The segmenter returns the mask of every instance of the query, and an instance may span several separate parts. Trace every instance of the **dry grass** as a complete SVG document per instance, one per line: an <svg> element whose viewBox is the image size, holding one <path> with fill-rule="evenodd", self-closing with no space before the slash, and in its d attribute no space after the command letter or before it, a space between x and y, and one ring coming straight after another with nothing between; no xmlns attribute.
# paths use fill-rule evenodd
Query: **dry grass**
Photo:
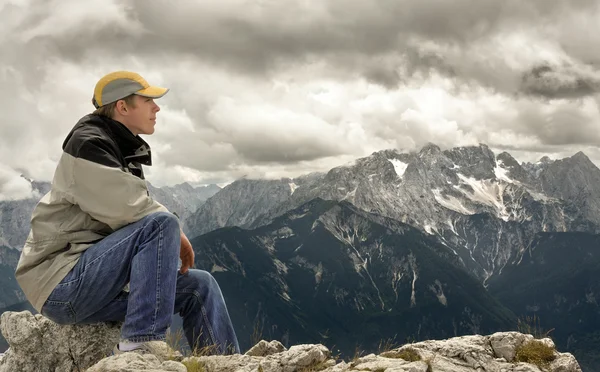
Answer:
<svg viewBox="0 0 600 372"><path fill-rule="evenodd" d="M300 372L316 372L321 371L327 368L328 368L327 359L326 361L315 363L311 365L301 368L296 371Z"/></svg>
<svg viewBox="0 0 600 372"><path fill-rule="evenodd" d="M430 357L424 360L424 361L427 365L427 369L426 372L433 372L433 366L434 362L437 357L438 356L434 355Z"/></svg>
<svg viewBox="0 0 600 372"><path fill-rule="evenodd" d="M263 339L264 326L264 322L259 318L257 317L253 325L253 329L252 333L250 337L250 345L253 346L255 345Z"/></svg>
<svg viewBox="0 0 600 372"><path fill-rule="evenodd" d="M194 348L194 349L191 354L191 356L197 357L206 356L217 354L217 346L215 345L206 345L208 346L198 347Z"/></svg>
<svg viewBox="0 0 600 372"><path fill-rule="evenodd" d="M358 345L355 347L355 351L353 356L351 360L351 361L355 361L359 359L359 358L363 356L364 352L364 350L362 350L360 345Z"/></svg>
<svg viewBox="0 0 600 372"><path fill-rule="evenodd" d="M389 338L384 340L379 341L378 350L377 354L380 354L394 349L398 347L399 345L396 341L394 336L393 338Z"/></svg>
<svg viewBox="0 0 600 372"><path fill-rule="evenodd" d="M533 364L537 366L541 369L547 368L552 361L556 358L555 353L555 349L538 340L534 340L523 344L516 349L515 361L520 362L524 362Z"/></svg>
<svg viewBox="0 0 600 372"><path fill-rule="evenodd" d="M206 372L206 368L204 364L196 359L194 358L190 358L192 359L187 359L182 362L185 366L187 370L187 372Z"/></svg>
<svg viewBox="0 0 600 372"><path fill-rule="evenodd" d="M183 331L179 328L176 332L172 332L171 329L168 329L166 335L166 342L169 347L169 354L167 357L168 360L175 360L176 355L175 354L176 351L181 351L185 341L183 341L184 337Z"/></svg>
<svg viewBox="0 0 600 372"><path fill-rule="evenodd" d="M411 348L408 348L403 350L399 353L399 357L407 361L412 362L421 360L421 356L415 350Z"/></svg>
<svg viewBox="0 0 600 372"><path fill-rule="evenodd" d="M550 338L549 334L555 329L543 330L540 323L540 318L534 314L533 316L529 316L519 317L517 321L517 329L520 333L529 334L533 335L535 339Z"/></svg>

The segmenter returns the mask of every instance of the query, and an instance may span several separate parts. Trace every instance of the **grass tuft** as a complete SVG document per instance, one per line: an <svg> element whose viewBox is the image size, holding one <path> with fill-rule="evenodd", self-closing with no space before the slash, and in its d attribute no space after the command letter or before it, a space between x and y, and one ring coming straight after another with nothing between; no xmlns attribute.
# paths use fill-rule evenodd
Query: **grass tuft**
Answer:
<svg viewBox="0 0 600 372"><path fill-rule="evenodd" d="M421 357L415 349L411 348L405 348L405 349L398 351L397 350L385 352L380 355L383 357L387 358L391 358L402 359L411 362L417 361L421 360Z"/></svg>
<svg viewBox="0 0 600 372"><path fill-rule="evenodd" d="M538 340L534 340L523 344L516 349L515 361L520 362L524 362L533 364L537 366L541 369L547 368L552 361L556 359L555 353L555 349Z"/></svg>
<svg viewBox="0 0 600 372"><path fill-rule="evenodd" d="M188 372L206 372L206 368L204 364L197 359L195 358L188 358L182 362L186 368Z"/></svg>

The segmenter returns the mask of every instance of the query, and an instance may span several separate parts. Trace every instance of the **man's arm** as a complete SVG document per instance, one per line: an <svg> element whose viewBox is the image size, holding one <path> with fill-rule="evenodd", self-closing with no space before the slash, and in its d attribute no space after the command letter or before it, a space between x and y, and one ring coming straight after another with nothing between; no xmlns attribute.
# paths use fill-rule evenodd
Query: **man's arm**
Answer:
<svg viewBox="0 0 600 372"><path fill-rule="evenodd" d="M180 233L181 243L180 253L181 265L180 272L183 274L187 273L188 269L194 267L194 261L195 255L191 244L189 240L184 233L182 229Z"/></svg>
<svg viewBox="0 0 600 372"><path fill-rule="evenodd" d="M57 176L62 178L66 186L64 191L70 202L77 205L95 219L106 224L115 230L128 224L135 222L148 215L160 211L169 212L165 207L152 199L149 195L145 181L133 175L122 170L120 162L110 146L102 139L94 138L85 141L74 155L65 152L61 160L63 167L57 170Z"/></svg>

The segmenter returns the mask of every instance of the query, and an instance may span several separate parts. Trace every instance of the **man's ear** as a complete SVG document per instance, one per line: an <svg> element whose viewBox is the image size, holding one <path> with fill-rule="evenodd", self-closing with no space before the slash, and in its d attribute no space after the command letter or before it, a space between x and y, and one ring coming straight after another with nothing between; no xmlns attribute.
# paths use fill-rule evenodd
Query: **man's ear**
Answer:
<svg viewBox="0 0 600 372"><path fill-rule="evenodd" d="M127 112L127 105L125 101L123 100L118 100L116 104L116 108L115 108L122 116L122 114Z"/></svg>

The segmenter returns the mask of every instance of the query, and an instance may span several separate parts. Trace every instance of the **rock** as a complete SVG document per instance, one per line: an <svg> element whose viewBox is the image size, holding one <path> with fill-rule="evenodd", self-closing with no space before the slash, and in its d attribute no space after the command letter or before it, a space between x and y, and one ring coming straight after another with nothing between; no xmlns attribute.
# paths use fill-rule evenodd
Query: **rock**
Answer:
<svg viewBox="0 0 600 372"><path fill-rule="evenodd" d="M245 353L245 355L254 356L266 356L281 352L288 350L278 341L273 341L269 342L262 340Z"/></svg>
<svg viewBox="0 0 600 372"><path fill-rule="evenodd" d="M342 366L336 368L332 368L331 371L365 370L372 371L380 370L393 371L420 372L427 372L428 368L428 364L424 361L416 361L412 362L406 361L400 358L393 358L378 356L371 354L358 359L351 363L342 365Z"/></svg>
<svg viewBox="0 0 600 372"><path fill-rule="evenodd" d="M186 365L194 365L203 366L206 371L225 372L241 372L258 371L259 366L262 366L264 372L273 371L277 364L271 365L267 362L262 362L263 358L237 354L230 356L214 356L192 357L185 358L182 363Z"/></svg>
<svg viewBox="0 0 600 372"><path fill-rule="evenodd" d="M183 360L183 355L178 351L171 348L166 342L162 341L152 341L145 343L146 351L143 353L152 354L158 358L161 362L170 360L179 361L179 362Z"/></svg>
<svg viewBox="0 0 600 372"><path fill-rule="evenodd" d="M581 369L577 361L573 355L569 353L561 353L550 365L550 371L557 372L568 372L575 371L580 372Z"/></svg>
<svg viewBox="0 0 600 372"><path fill-rule="evenodd" d="M253 371L274 372L291 372L299 370L324 370L337 364L334 360L328 359L330 354L329 350L324 345L296 345L287 350L281 352L268 355L263 357L246 355L220 356L214 356L192 357L184 359L183 364L190 363L202 365L207 371L216 372L248 372Z"/></svg>
<svg viewBox="0 0 600 372"><path fill-rule="evenodd" d="M0 318L0 329L11 347L0 359L0 372L31 372L35 371L64 372L86 371L93 372L136 372L140 371L171 372L203 371L208 372L276 372L311 371L345 372L350 371L425 372L432 370L438 372L474 372L487 371L540 372L540 368L532 364L514 362L517 348L523 344L534 340L533 336L514 332L500 332L487 336L475 335L456 337L445 340L431 340L405 345L378 355L370 354L350 362L333 360L329 348L318 344L293 345L288 350L278 341L261 341L245 354L201 356L183 358L180 354L169 349L165 342L155 342L149 353L129 352L112 356L112 349L119 339L120 326L104 324L73 326L60 326L40 315L32 315L29 311L19 312L4 312ZM581 372L581 368L573 355L553 350L556 357L545 370L549 372ZM554 349L554 343L549 339L541 339L542 343Z"/></svg>
<svg viewBox="0 0 600 372"><path fill-rule="evenodd" d="M150 354L140 354L132 352L125 353L103 359L86 371L89 372L137 372L141 371L164 372L187 372L187 368L182 363L174 361L162 361L154 355Z"/></svg>
<svg viewBox="0 0 600 372"><path fill-rule="evenodd" d="M20 372L54 371L61 372L82 371L90 367L111 353L114 346L119 340L121 326L116 324L76 325L61 326L38 314L34 316L28 311L22 312L4 312L0 318L0 329L10 346L4 357L0 361L0 372L22 371Z"/></svg>
<svg viewBox="0 0 600 372"><path fill-rule="evenodd" d="M488 336L482 336L478 335L457 337L445 340L433 341L426 341L403 346L382 354L389 357L398 357L404 350L413 349L419 356L432 370L442 372L472 372L484 370L488 371L537 372L541 371L538 367L528 363L513 363L517 347L526 342L532 341L534 336L513 332L501 332ZM571 354L555 352L557 359L551 363L548 372L581 372L580 366ZM354 368L367 369L388 368L390 362L383 362L373 363L366 357L354 362ZM407 371L412 370L419 371L421 364L412 363L408 364L404 361L399 361L393 368L398 371ZM541 342L548 346L554 348L554 343L549 339L542 339Z"/></svg>
<svg viewBox="0 0 600 372"><path fill-rule="evenodd" d="M503 358L507 361L511 362L514 360L516 352L516 348L522 345L524 341L529 341L533 340L533 336L524 334L517 332L500 332L494 334L490 336L490 342L493 350L497 357Z"/></svg>
<svg viewBox="0 0 600 372"><path fill-rule="evenodd" d="M330 355L329 349L322 345L294 345L287 351L280 354L280 361L282 365L296 368L297 367L305 367L314 365L325 362ZM290 368L284 368L284 371L294 370Z"/></svg>

